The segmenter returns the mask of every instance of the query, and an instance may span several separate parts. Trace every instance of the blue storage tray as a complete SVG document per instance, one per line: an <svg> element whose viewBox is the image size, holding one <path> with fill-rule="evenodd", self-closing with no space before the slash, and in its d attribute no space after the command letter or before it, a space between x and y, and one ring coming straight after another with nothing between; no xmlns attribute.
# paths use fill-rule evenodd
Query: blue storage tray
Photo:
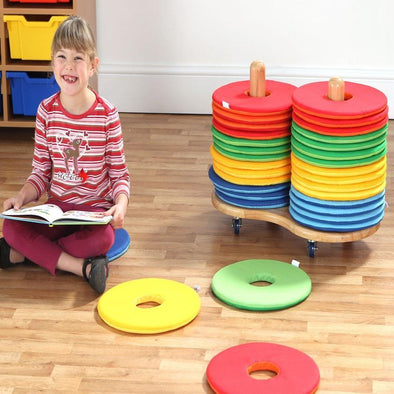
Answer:
<svg viewBox="0 0 394 394"><path fill-rule="evenodd" d="M6 78L10 80L13 115L35 116L39 105L42 100L50 96L58 91L59 87L53 75L49 78L42 77L42 73L11 72L6 72Z"/></svg>

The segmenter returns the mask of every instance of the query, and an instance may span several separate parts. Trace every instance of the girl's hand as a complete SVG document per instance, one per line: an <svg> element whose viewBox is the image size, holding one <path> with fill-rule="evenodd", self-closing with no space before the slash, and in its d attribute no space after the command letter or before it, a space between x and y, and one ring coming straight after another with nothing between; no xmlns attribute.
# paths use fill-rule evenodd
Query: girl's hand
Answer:
<svg viewBox="0 0 394 394"><path fill-rule="evenodd" d="M21 189L15 196L8 199L4 201L3 206L4 210L7 210L13 208L16 210L20 209L24 205L29 203L33 201L37 201L38 196L36 191L34 187L29 183L25 183Z"/></svg>
<svg viewBox="0 0 394 394"><path fill-rule="evenodd" d="M3 206L4 210L7 210L13 208L16 210L20 209L23 205L23 199L19 194L15 196L8 199L4 201Z"/></svg>
<svg viewBox="0 0 394 394"><path fill-rule="evenodd" d="M111 224L114 229L119 229L123 227L124 225L124 219L126 214L128 202L128 199L126 195L122 194L121 194L118 199L115 205L114 205L108 210L104 213L104 216L107 216L112 215L113 217Z"/></svg>

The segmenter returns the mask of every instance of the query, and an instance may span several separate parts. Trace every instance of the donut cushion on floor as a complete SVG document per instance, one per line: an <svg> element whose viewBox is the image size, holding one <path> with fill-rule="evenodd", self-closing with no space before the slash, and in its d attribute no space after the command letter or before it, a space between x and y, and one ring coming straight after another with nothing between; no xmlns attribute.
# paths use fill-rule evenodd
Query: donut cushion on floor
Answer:
<svg viewBox="0 0 394 394"><path fill-rule="evenodd" d="M143 278L122 283L105 292L101 297L97 307L99 315L104 322L110 326L119 330L128 332L144 334L151 334L164 332L176 329L189 323L196 317L200 310L201 303L198 294L190 287L178 282L172 280L156 278ZM155 303L158 305L147 308L138 306L144 303Z"/></svg>
<svg viewBox="0 0 394 394"><path fill-rule="evenodd" d="M312 287L311 281L308 275L301 269L290 264L274 260L266 260L252 259L237 262L229 265L219 270L213 277L211 286L213 292L219 299L228 304L237 308L251 310L277 310L287 308L299 303L306 299L310 294ZM252 283L261 281L270 282L269 286L256 286Z"/></svg>
<svg viewBox="0 0 394 394"><path fill-rule="evenodd" d="M262 393L279 394L305 394L316 393L320 380L320 374L318 366L310 356L296 349L286 346L272 343L252 342L231 347L219 353L211 359L207 367L206 374L209 385L217 394L258 394ZM257 371L270 371L276 373L274 377L267 379L255 379L250 374Z"/></svg>

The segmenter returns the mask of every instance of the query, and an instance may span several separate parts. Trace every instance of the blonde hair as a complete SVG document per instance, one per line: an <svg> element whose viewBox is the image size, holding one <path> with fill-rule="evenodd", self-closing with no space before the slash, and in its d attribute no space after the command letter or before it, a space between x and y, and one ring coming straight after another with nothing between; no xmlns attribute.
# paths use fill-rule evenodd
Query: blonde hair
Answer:
<svg viewBox="0 0 394 394"><path fill-rule="evenodd" d="M62 49L73 49L79 52L86 53L92 62L97 55L96 45L94 35L89 25L83 18L73 15L64 20L56 31L52 42L52 46L51 50L52 56L58 51Z"/></svg>

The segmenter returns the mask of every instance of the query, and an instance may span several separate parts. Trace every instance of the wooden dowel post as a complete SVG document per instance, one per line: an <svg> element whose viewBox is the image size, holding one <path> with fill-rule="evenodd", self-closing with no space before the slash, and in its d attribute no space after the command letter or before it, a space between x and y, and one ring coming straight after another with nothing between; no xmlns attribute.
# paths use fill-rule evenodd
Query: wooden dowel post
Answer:
<svg viewBox="0 0 394 394"><path fill-rule="evenodd" d="M253 61L250 66L250 88L249 95L253 97L265 97L265 64L260 61Z"/></svg>
<svg viewBox="0 0 394 394"><path fill-rule="evenodd" d="M328 98L334 101L344 101L345 97L345 83L343 79L339 77L334 77L329 80L328 85Z"/></svg>

